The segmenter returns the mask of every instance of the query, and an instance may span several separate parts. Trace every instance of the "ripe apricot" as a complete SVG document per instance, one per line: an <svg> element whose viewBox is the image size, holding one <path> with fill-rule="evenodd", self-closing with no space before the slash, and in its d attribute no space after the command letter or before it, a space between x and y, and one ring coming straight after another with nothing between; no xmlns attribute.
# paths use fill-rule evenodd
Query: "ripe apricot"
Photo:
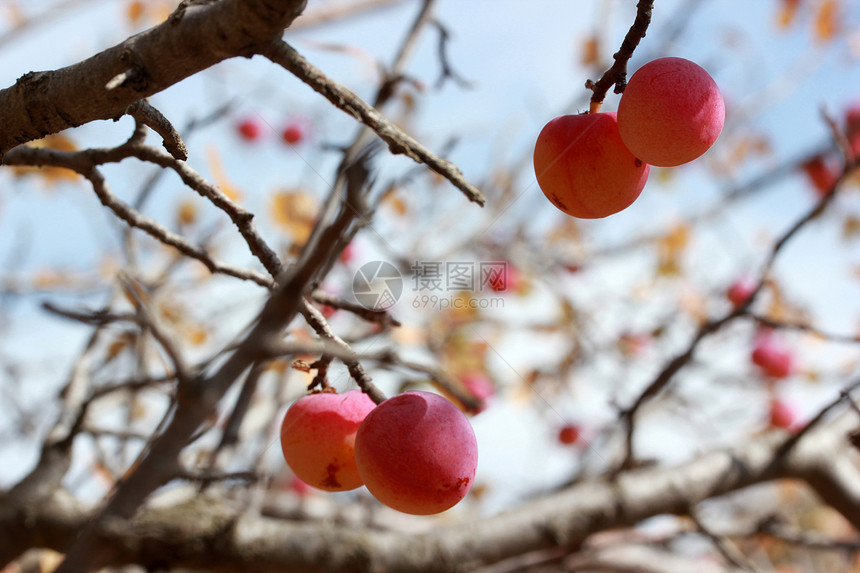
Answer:
<svg viewBox="0 0 860 573"><path fill-rule="evenodd" d="M618 112L618 126L622 140L635 156L652 165L659 166L677 166L693 160L705 153L717 139L723 127L725 116L725 105L717 85L704 68L684 58L667 57L653 60L642 66L630 77L619 103Z"/></svg>
<svg viewBox="0 0 860 573"><path fill-rule="evenodd" d="M756 344L751 355L751 359L754 364L760 368L763 373L772 378L779 379L785 378L791 375L794 371L794 357L790 350L783 345L779 340L769 336L761 337Z"/></svg>
<svg viewBox="0 0 860 573"><path fill-rule="evenodd" d="M367 395L356 389L342 394L326 393L311 394L298 400L288 409L281 426L281 443L283 454L287 463L296 476L311 486L325 491L344 491L359 487L363 484L356 467L354 453L355 436L359 426L375 405Z"/></svg>
<svg viewBox="0 0 860 573"><path fill-rule="evenodd" d="M446 398L429 392L413 391L394 396L383 402L370 413L360 427L355 439L355 456L359 473L370 493L385 505L404 513L423 515L439 513L455 505L467 494L473 484L477 465L477 442L472 428L464 414Z"/></svg>
<svg viewBox="0 0 860 573"><path fill-rule="evenodd" d="M580 218L603 218L623 210L638 198L648 177L649 166L629 151L622 141L614 111L579 115L566 115L555 118L545 125L537 139L534 152L534 166L538 184L545 195L557 208L569 215Z"/></svg>

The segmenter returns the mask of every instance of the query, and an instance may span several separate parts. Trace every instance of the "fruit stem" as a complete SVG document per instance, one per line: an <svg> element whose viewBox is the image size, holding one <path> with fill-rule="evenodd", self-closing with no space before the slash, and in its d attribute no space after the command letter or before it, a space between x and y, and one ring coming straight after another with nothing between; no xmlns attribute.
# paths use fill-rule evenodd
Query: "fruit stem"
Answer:
<svg viewBox="0 0 860 573"><path fill-rule="evenodd" d="M589 113L591 114L598 113L600 110L602 106L602 102L600 101L591 101L590 104Z"/></svg>
<svg viewBox="0 0 860 573"><path fill-rule="evenodd" d="M645 37L647 29L651 21L654 0L640 0L637 4L637 13L634 22L628 31L618 51L613 55L614 63L596 82L588 80L585 87L593 91L591 99L592 109L591 113L595 113L594 107L595 103L599 107L610 87L615 86L615 93L622 94L626 85L627 65L641 39Z"/></svg>

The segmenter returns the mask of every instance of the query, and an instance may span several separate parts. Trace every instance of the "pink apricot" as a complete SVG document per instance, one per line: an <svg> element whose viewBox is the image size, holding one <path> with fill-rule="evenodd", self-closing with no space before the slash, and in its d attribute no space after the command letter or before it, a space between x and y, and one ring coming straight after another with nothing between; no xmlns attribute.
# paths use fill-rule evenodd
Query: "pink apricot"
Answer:
<svg viewBox="0 0 860 573"><path fill-rule="evenodd" d="M793 373L794 367L794 359L792 353L786 348L776 339L769 336L761 338L755 346L751 356L752 362L760 368L764 374L772 378L780 379L788 377Z"/></svg>
<svg viewBox="0 0 860 573"><path fill-rule="evenodd" d="M415 391L401 394L386 400L371 412L359 428L355 442L355 457L359 473L370 493L384 504L401 512L418 515L427 515L441 512L455 505L467 494L473 484L477 465L477 442L470 424L462 412L448 400L434 393Z"/></svg>
<svg viewBox="0 0 860 573"><path fill-rule="evenodd" d="M771 427L778 428L789 428L794 424L795 416L794 410L787 404L777 399L773 399L770 404L769 422Z"/></svg>
<svg viewBox="0 0 860 573"><path fill-rule="evenodd" d="M673 57L655 59L642 66L630 77L618 106L618 126L622 140L634 155L649 164L659 166L677 166L693 160L705 153L716 141L723 127L725 116L725 104L716 83L704 69L689 60Z"/></svg>
<svg viewBox="0 0 860 573"><path fill-rule="evenodd" d="M650 167L630 152L621 140L615 112L569 115L557 117L545 125L537 139L534 152L534 166L538 184L545 195L558 209L574 217L591 219L607 217L628 207L638 198L647 180Z"/></svg>
<svg viewBox="0 0 860 573"><path fill-rule="evenodd" d="M750 277L743 277L738 279L731 285L726 294L727 299L731 302L734 307L739 307L742 305L751 297L757 286L757 282Z"/></svg>
<svg viewBox="0 0 860 573"><path fill-rule="evenodd" d="M356 389L342 394L328 393L311 394L298 400L288 409L281 426L281 443L283 454L287 463L296 476L312 487L328 491L345 491L361 486L362 482L355 464L354 447L356 432L362 422L375 405L367 395Z"/></svg>
<svg viewBox="0 0 860 573"><path fill-rule="evenodd" d="M558 434L558 439L561 444L570 445L577 443L580 438L580 428L572 424L566 424L560 428Z"/></svg>

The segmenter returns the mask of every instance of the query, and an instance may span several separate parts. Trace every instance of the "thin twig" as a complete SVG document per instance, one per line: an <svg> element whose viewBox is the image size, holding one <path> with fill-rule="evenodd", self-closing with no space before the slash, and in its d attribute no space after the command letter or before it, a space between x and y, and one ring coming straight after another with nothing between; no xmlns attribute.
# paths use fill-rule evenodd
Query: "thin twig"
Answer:
<svg viewBox="0 0 860 573"><path fill-rule="evenodd" d="M311 64L293 48L281 40L269 43L261 53L275 63L285 68L326 98L335 106L371 128L381 139L387 143L392 154L404 154L419 163L423 163L447 179L465 194L469 200L483 206L486 201L481 191L466 181L459 169L452 163L437 156L384 117L374 108L362 100L352 92L332 80Z"/></svg>
<svg viewBox="0 0 860 573"><path fill-rule="evenodd" d="M619 94L623 92L626 86L627 76L627 65L641 39L645 37L650 22L654 0L640 0L637 5L637 14L634 22L626 34L619 50L613 55L614 63L597 82L588 79L584 87L593 91L591 98L590 113L595 113L599 111L608 89L614 85L614 91Z"/></svg>
<svg viewBox="0 0 860 573"><path fill-rule="evenodd" d="M810 222L818 217L834 199L836 189L851 173L856 166L846 166L834 187L834 192L826 195L809 211L792 225L773 245L763 265L757 286L746 301L722 317L705 322L695 334L686 349L670 360L647 387L642 391L629 408L622 410L620 417L621 424L625 431L625 453L621 468L629 468L634 463L633 446L634 422L636 414L644 405L667 387L677 373L692 360L700 342L723 327L741 316L745 315L761 291L778 255L789 241Z"/></svg>
<svg viewBox="0 0 860 573"><path fill-rule="evenodd" d="M162 137L164 147L175 159L183 161L187 160L188 155L186 146L179 133L165 116L145 99L141 99L130 106L126 109L126 114L130 115L137 121L151 128Z"/></svg>

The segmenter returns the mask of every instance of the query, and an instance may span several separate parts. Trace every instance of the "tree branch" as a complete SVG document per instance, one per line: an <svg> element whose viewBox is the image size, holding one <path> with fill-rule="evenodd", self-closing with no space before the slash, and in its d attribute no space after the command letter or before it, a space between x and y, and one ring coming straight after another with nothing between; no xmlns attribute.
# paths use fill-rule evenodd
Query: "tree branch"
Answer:
<svg viewBox="0 0 860 573"><path fill-rule="evenodd" d="M14 85L0 92L0 158L13 147L65 129L100 119L111 119L121 116L129 106L219 62L237 56L249 57L257 53L259 47L280 36L305 7L306 0L223 0L218 2L200 3L183 2L165 22L83 61L55 71L27 72Z"/></svg>
<svg viewBox="0 0 860 573"><path fill-rule="evenodd" d="M425 164L434 171L446 178L466 195L470 201L484 205L485 199L481 191L466 181L459 169L448 161L437 156L385 118L376 109L365 102L352 92L327 77L318 69L311 64L294 49L283 41L278 40L270 43L261 54L291 72L327 99L338 108L354 117L372 129L386 143L393 154L405 154L416 162Z"/></svg>
<svg viewBox="0 0 860 573"><path fill-rule="evenodd" d="M650 23L654 0L640 0L637 5L637 14L633 24L627 33L618 52L613 55L614 63L596 83L589 79L586 83L586 88L593 91L591 99L590 113L598 112L609 88L614 85L616 93L623 93L626 86L627 70L627 65L641 39L645 37L647 29Z"/></svg>
<svg viewBox="0 0 860 573"><path fill-rule="evenodd" d="M810 433L786 458L779 455L786 435L772 432L730 450L711 453L675 467L634 470L582 483L497 516L482 519L480 526L470 522L439 526L423 534L369 530L323 523L293 522L242 513L222 498L202 497L177 506L146 510L133 521L99 529L101 544L115 549L108 564L136 563L146 566L186 567L216 572L244 570L252 562L256 573L397 571L401 573L466 571L537 550L574 544L599 531L631 525L658 514L687 514L703 500L771 480L792 477L809 478L818 471L819 460L844 459L846 464L853 463L844 434L857 425L852 414ZM18 531L16 541L23 546L45 546L60 550L90 516L88 509L68 504L60 493L20 512L0 511L0 529ZM822 497L832 485L856 493L856 485L847 484L843 478L857 479L846 474L835 480L808 479ZM8 540L0 538L0 555L8 555ZM860 526L860 516L848 513L853 525Z"/></svg>

